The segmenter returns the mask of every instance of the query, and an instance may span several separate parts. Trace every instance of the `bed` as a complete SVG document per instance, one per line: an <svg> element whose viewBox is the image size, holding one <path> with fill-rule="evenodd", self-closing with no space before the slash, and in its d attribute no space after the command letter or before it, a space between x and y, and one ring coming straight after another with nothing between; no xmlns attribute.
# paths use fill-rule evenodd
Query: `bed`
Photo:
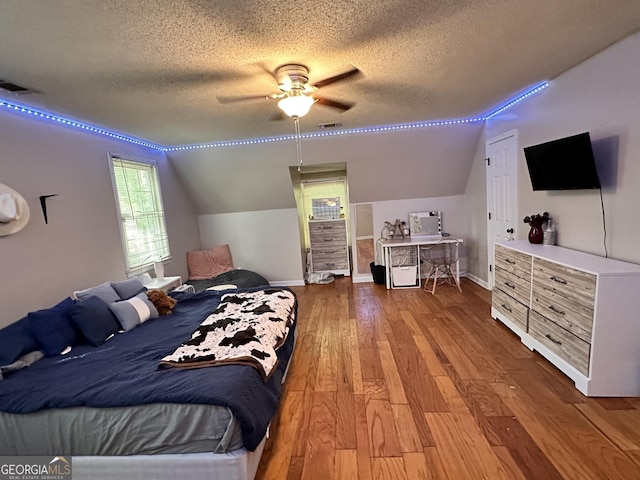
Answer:
<svg viewBox="0 0 640 480"><path fill-rule="evenodd" d="M222 244L209 249L187 252L187 265L189 273L189 278L186 283L193 286L196 292L211 288L223 287L240 288L269 285L267 279L253 271L235 267L230 248L228 244Z"/></svg>
<svg viewBox="0 0 640 480"><path fill-rule="evenodd" d="M46 356L27 367L5 376L0 383L0 455L72 456L74 480L89 479L250 479L254 477L266 439L270 422L277 409L284 379L295 346L297 305L294 292L286 288L264 286L221 291L204 290L194 294L182 292L171 293L177 303L171 315L156 317L114 335L101 344L79 343L64 355ZM261 303L266 295L271 303L262 310L269 312L273 305L290 314L269 368L246 361L235 362L227 357L203 364L183 353L185 348L207 351L196 338L211 331L211 321L224 321L231 306L242 304L246 298L260 298ZM288 315L266 313L264 318L283 317Z"/></svg>
<svg viewBox="0 0 640 480"><path fill-rule="evenodd" d="M221 287L228 285L238 288L246 288L256 286L269 285L269 282L259 274L251 270L239 269L233 269L207 278L189 279L186 283L193 286L195 291L197 292L214 287Z"/></svg>

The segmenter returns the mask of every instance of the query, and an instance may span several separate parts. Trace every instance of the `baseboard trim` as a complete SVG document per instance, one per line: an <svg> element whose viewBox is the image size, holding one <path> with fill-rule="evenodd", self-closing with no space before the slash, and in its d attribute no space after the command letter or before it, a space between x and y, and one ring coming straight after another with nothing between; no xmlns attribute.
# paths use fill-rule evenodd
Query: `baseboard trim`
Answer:
<svg viewBox="0 0 640 480"><path fill-rule="evenodd" d="M466 278L467 278L475 283L479 285L487 290L491 290L490 286L489 286L488 282L485 281L471 274L467 273L465 274Z"/></svg>
<svg viewBox="0 0 640 480"><path fill-rule="evenodd" d="M304 280L282 280L280 281L271 281L269 282L271 286L285 287L290 286L304 286L305 284ZM373 283L373 278L372 274L352 274L351 279L353 283ZM464 277L479 285L487 290L491 290L487 282L467 272L460 275Z"/></svg>
<svg viewBox="0 0 640 480"><path fill-rule="evenodd" d="M373 277L371 273L367 274L352 274L352 283L362 283L373 282Z"/></svg>
<svg viewBox="0 0 640 480"><path fill-rule="evenodd" d="M305 284L304 280L285 280L283 281L268 281L271 286L283 287L292 286L304 286Z"/></svg>

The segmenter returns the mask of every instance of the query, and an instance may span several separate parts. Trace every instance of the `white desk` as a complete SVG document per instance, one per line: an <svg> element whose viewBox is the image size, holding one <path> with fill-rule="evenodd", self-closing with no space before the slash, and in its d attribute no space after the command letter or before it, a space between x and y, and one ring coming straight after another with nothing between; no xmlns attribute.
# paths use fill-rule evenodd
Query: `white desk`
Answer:
<svg viewBox="0 0 640 480"><path fill-rule="evenodd" d="M149 281L143 284L148 290L155 289L163 290L166 293L178 287L182 284L181 277L179 276L168 276L161 280L156 279L158 278L153 278Z"/></svg>
<svg viewBox="0 0 640 480"><path fill-rule="evenodd" d="M406 287L393 287L396 288L419 288L421 275L420 268L421 263L420 254L420 246L431 245L442 243L450 243L457 242L462 243L463 239L453 236L445 236L441 238L419 237L411 237L403 239L378 239L378 242L381 246L383 250L383 255L385 267L386 287L388 289L392 288L391 279L391 250L396 247L416 247L417 255L416 259L417 271L417 285L413 285ZM459 258L456 267L456 274L459 282Z"/></svg>

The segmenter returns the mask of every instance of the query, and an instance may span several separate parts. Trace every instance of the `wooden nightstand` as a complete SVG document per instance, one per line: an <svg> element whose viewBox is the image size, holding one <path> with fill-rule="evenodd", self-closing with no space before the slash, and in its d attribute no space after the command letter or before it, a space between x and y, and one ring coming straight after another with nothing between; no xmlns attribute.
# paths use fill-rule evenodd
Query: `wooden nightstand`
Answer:
<svg viewBox="0 0 640 480"><path fill-rule="evenodd" d="M155 278L153 278L145 283L143 284L148 290L155 289L163 290L166 294L182 284L181 277L179 276L166 276L163 280L159 280Z"/></svg>

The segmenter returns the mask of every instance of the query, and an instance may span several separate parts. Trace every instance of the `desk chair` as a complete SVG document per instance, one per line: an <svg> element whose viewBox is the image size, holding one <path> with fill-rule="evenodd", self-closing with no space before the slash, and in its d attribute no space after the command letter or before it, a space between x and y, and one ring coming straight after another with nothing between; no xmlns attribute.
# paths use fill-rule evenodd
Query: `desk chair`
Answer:
<svg viewBox="0 0 640 480"><path fill-rule="evenodd" d="M461 287L459 282L457 269L458 261L459 241L449 241L427 246L422 246L420 251L421 259L430 266L426 277L423 289L429 292L428 285L429 281L433 275L433 284L430 292L435 295L435 291L439 277L452 286L451 280L452 278L461 294L462 292Z"/></svg>

